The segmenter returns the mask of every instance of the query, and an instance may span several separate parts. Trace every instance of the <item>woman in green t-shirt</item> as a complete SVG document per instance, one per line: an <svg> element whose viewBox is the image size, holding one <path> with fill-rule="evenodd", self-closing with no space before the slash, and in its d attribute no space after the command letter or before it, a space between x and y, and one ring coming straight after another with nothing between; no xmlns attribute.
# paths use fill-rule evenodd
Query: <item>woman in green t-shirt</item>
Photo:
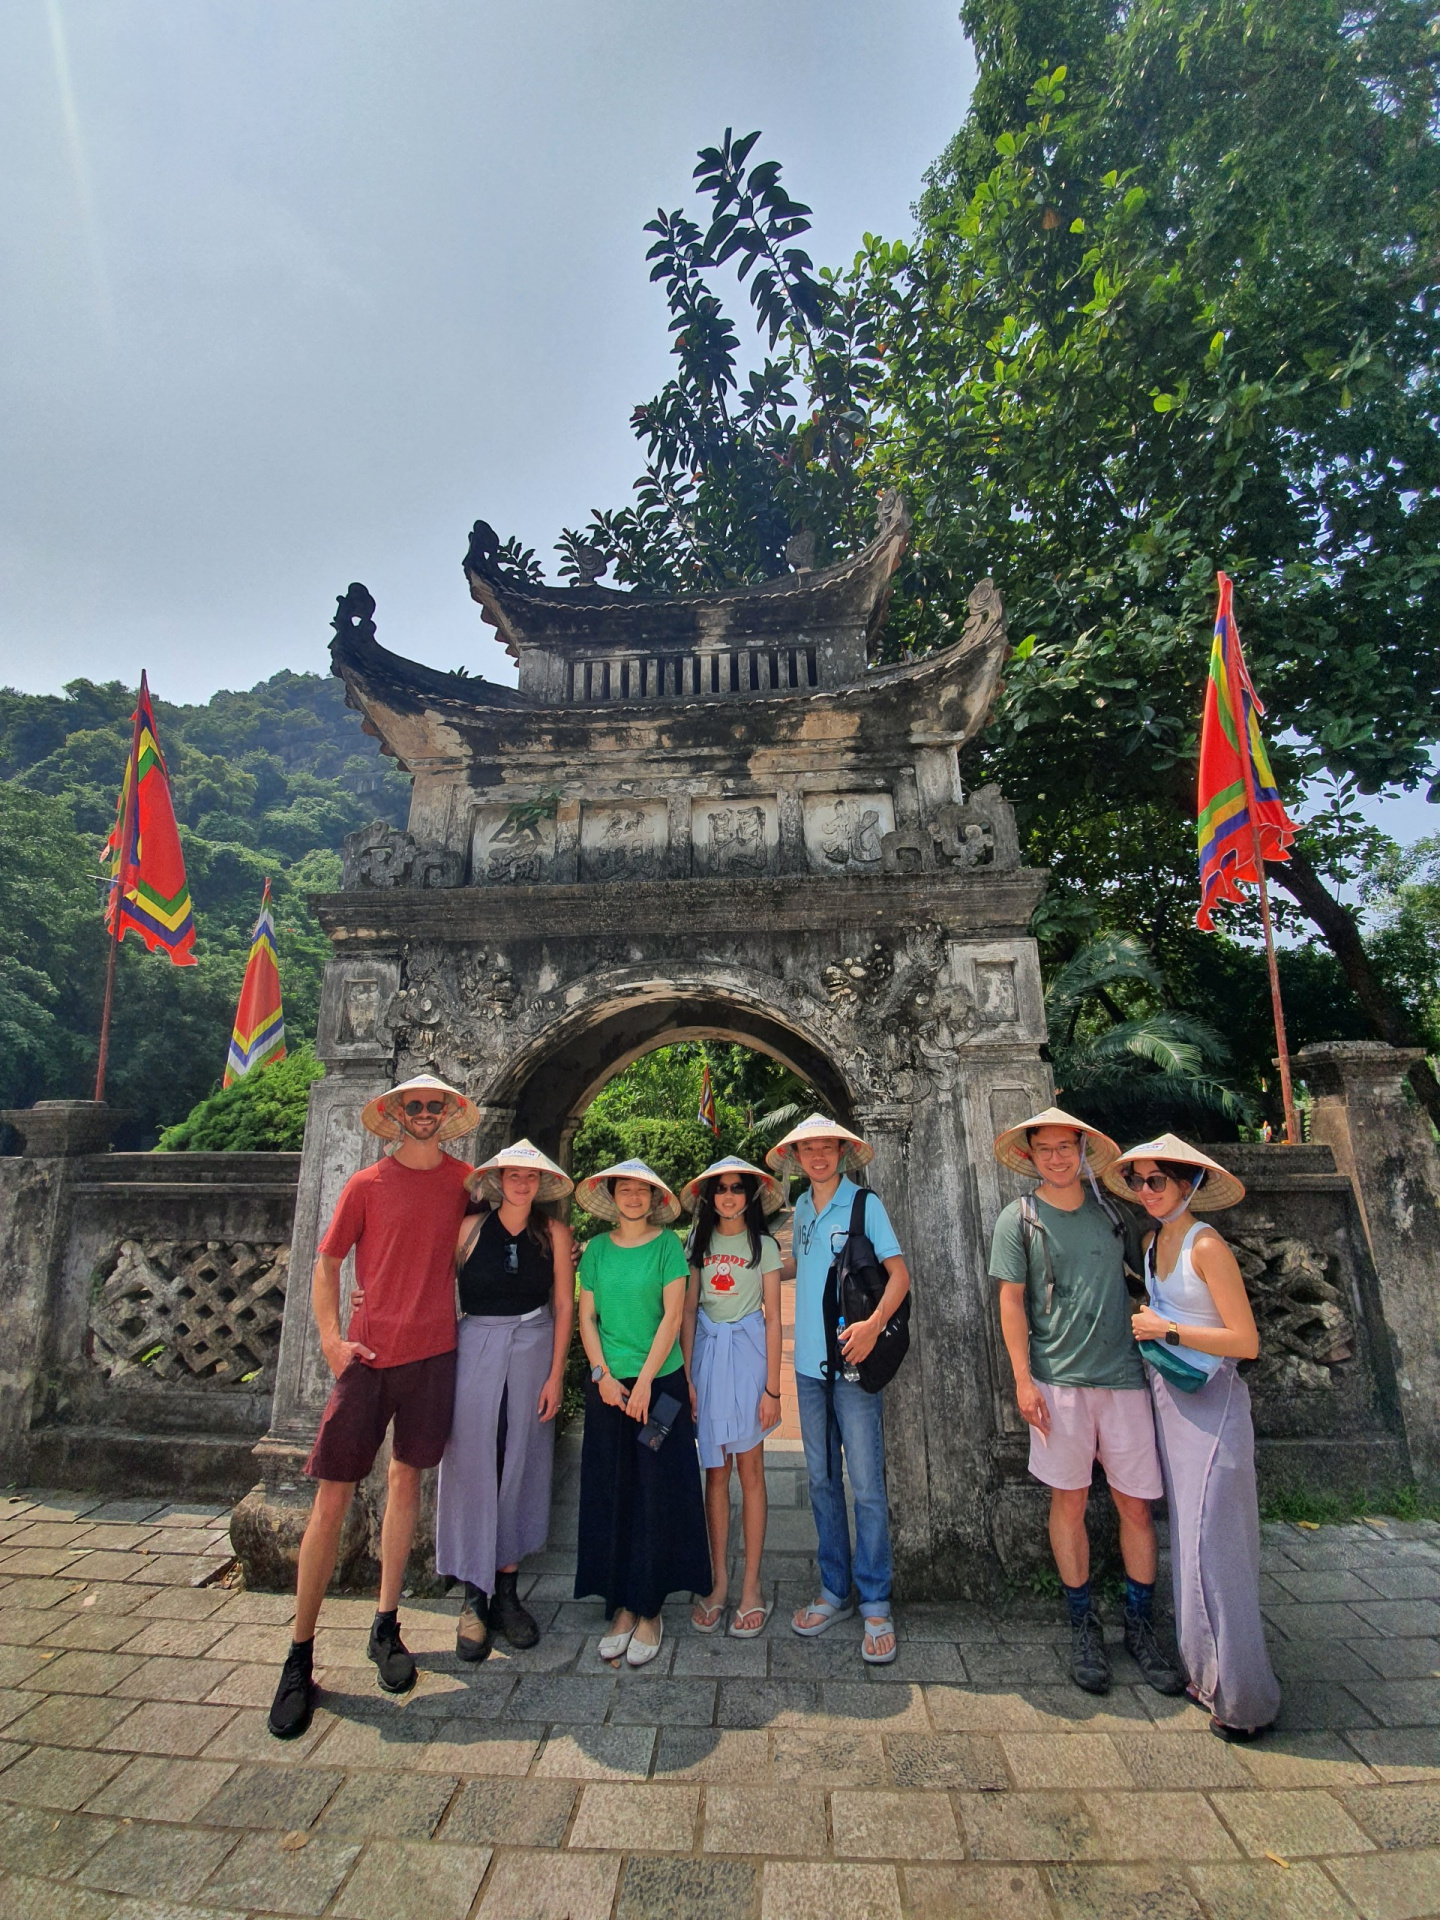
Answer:
<svg viewBox="0 0 1440 1920"><path fill-rule="evenodd" d="M630 1159L582 1181L576 1197L581 1208L615 1224L587 1244L579 1266L579 1321L582 1341L591 1366L582 1448L576 1599L601 1594L610 1626L599 1644L600 1657L642 1667L657 1656L663 1635L661 1608L670 1591L708 1592L711 1572L689 1393L679 1342L688 1269L684 1248L668 1225L681 1211L676 1197L643 1162Z"/></svg>

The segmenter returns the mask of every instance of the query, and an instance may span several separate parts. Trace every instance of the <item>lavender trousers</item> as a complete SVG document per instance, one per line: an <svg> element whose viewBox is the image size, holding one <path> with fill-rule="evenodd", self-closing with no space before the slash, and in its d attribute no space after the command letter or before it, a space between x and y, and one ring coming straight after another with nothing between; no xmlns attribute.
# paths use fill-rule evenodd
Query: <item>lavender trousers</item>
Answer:
<svg viewBox="0 0 1440 1920"><path fill-rule="evenodd" d="M1250 1728L1270 1725L1279 1713L1280 1690L1269 1661L1259 1601L1259 1523L1249 1389L1228 1360L1205 1386L1190 1394L1176 1390L1157 1372L1147 1368L1155 1407L1158 1443L1169 1512L1174 1604L1178 1645L1184 1667L1204 1706L1224 1725Z"/></svg>
<svg viewBox="0 0 1440 1920"><path fill-rule="evenodd" d="M436 1532L436 1566L441 1576L468 1581L488 1594L494 1593L496 1568L510 1566L545 1546L549 1528L555 1423L539 1421L537 1404L553 1359L554 1321L548 1309L531 1316L463 1317L459 1324L453 1423L439 1472ZM502 1401L505 1411L502 1469L500 1435Z"/></svg>

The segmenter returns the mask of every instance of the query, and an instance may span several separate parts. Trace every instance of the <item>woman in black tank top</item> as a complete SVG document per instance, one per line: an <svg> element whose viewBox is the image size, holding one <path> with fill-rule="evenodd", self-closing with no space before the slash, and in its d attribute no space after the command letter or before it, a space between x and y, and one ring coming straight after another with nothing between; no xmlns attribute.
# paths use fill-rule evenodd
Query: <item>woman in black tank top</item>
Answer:
<svg viewBox="0 0 1440 1920"><path fill-rule="evenodd" d="M574 1316L574 1251L570 1228L541 1214L534 1203L563 1197L573 1189L567 1176L527 1141L520 1141L474 1171L466 1185L488 1210L461 1223L456 1250L459 1313L454 1421L440 1469L436 1532L437 1570L465 1587L457 1629L457 1655L475 1662L489 1655L494 1631L519 1648L534 1646L539 1626L518 1598L517 1577L521 1558L544 1547L548 1534L554 1430Z"/></svg>
<svg viewBox="0 0 1440 1920"><path fill-rule="evenodd" d="M555 1255L547 1229L551 1222L528 1211L525 1223L513 1232L506 1226L499 1210L484 1214L477 1234L472 1221L467 1223L472 1233L469 1250L459 1273L459 1300L461 1315L492 1318L527 1314L550 1305L554 1282Z"/></svg>

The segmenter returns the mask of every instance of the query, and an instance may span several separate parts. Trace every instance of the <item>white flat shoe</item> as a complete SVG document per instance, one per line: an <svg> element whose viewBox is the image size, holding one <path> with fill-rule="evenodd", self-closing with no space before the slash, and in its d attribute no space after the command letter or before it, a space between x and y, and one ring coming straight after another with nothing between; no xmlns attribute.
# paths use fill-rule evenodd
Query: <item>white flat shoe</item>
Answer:
<svg viewBox="0 0 1440 1920"><path fill-rule="evenodd" d="M600 1639L598 1647L599 1657L603 1660L615 1660L625 1655L632 1639L634 1628L606 1635Z"/></svg>
<svg viewBox="0 0 1440 1920"><path fill-rule="evenodd" d="M650 1663L657 1657L663 1642L663 1622L660 1622L660 1636L653 1644L631 1636L625 1658L631 1668L639 1668Z"/></svg>

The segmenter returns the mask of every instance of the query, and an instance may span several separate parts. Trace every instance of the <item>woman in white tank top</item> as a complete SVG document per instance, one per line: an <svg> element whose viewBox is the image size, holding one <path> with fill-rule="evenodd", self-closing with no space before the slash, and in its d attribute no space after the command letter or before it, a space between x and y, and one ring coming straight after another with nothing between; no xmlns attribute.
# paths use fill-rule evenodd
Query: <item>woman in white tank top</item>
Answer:
<svg viewBox="0 0 1440 1920"><path fill-rule="evenodd" d="M1258 1331L1238 1263L1221 1236L1191 1212L1231 1207L1245 1197L1242 1183L1213 1160L1170 1133L1128 1150L1103 1176L1112 1190L1142 1205L1155 1229L1146 1244L1147 1303L1133 1315L1133 1331L1147 1364L1169 1514L1177 1639L1193 1697L1211 1712L1211 1731L1228 1740L1252 1740L1274 1723L1281 1699L1266 1648L1259 1602L1259 1525L1249 1393L1235 1366L1259 1354Z"/></svg>

